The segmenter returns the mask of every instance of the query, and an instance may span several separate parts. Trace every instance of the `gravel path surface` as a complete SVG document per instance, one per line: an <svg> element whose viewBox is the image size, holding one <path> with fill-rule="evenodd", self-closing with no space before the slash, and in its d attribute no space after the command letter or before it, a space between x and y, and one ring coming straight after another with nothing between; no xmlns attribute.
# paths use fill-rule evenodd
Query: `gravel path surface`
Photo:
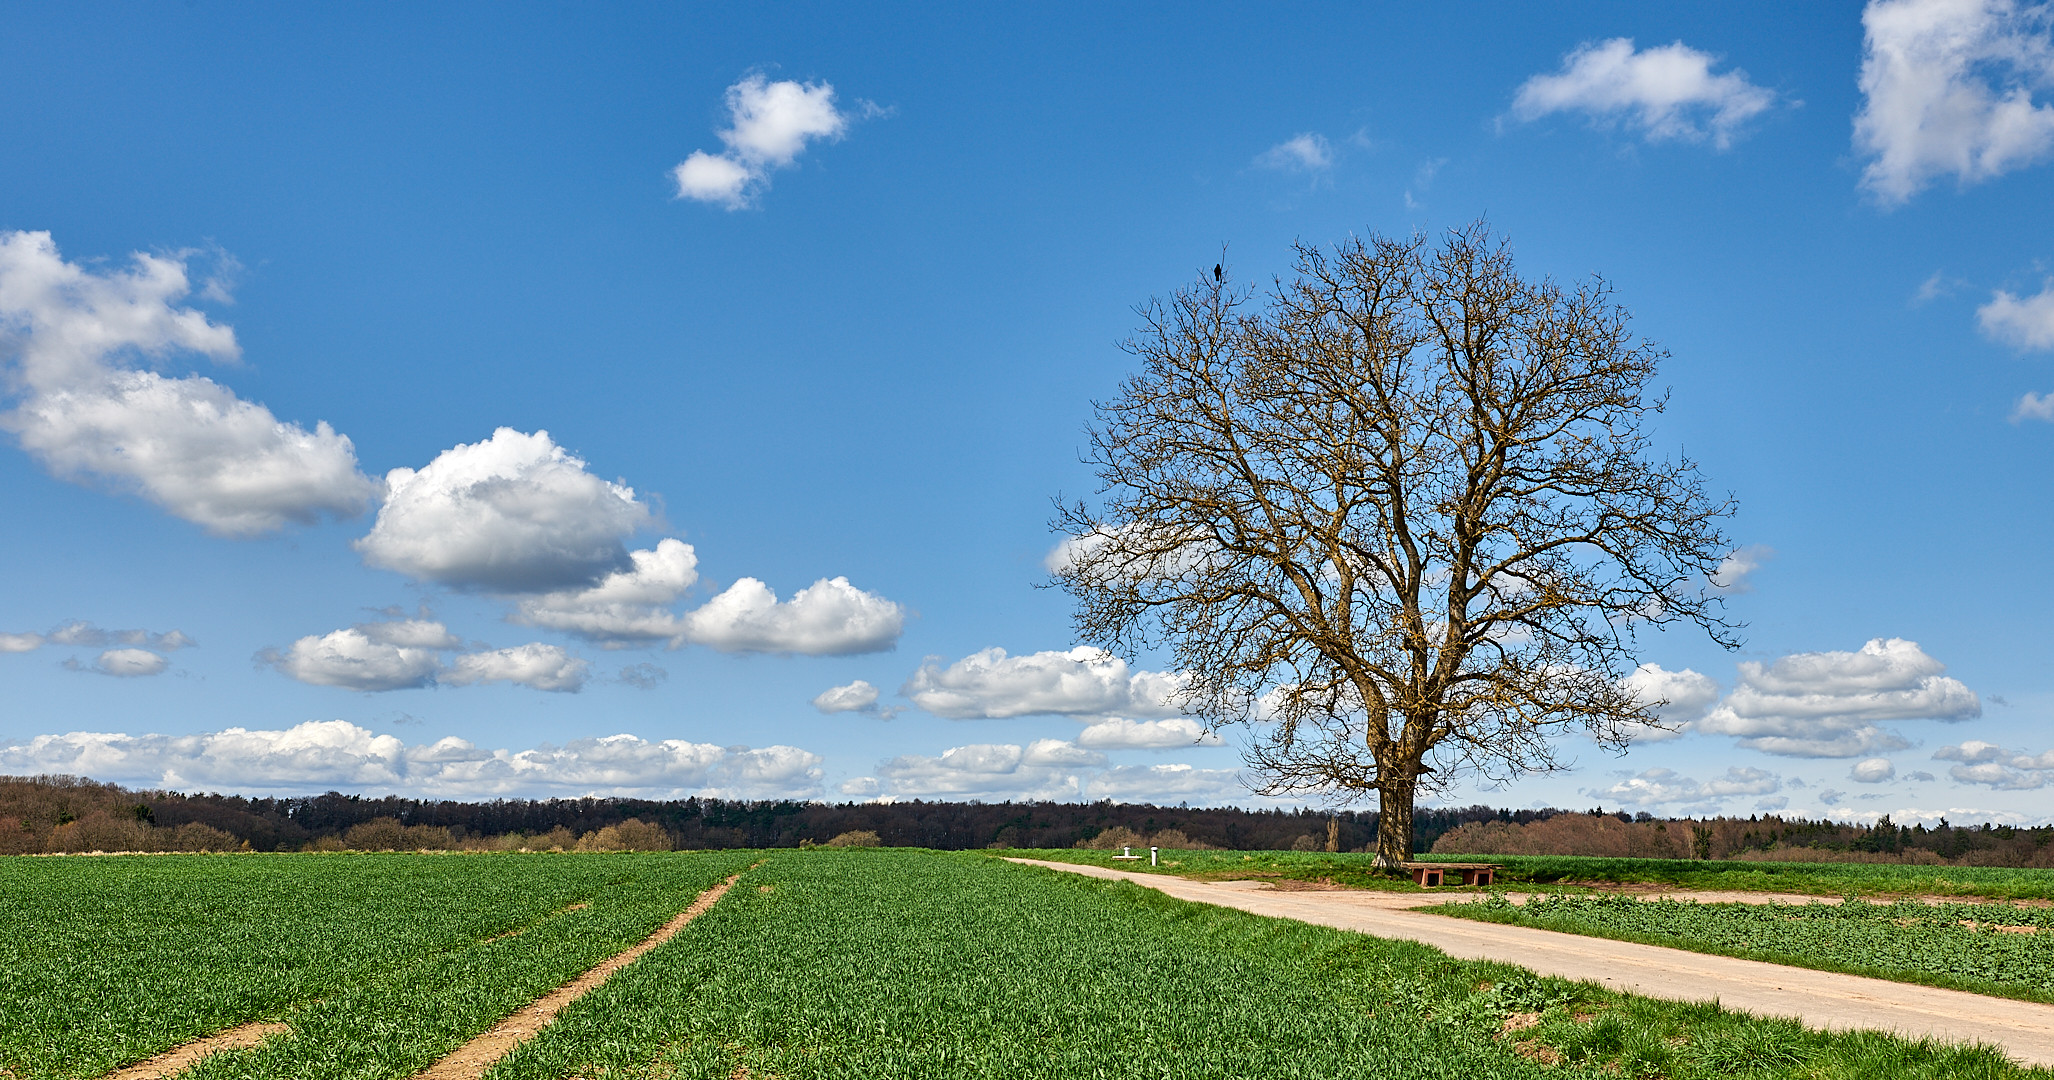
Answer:
<svg viewBox="0 0 2054 1080"><path fill-rule="evenodd" d="M1762 1015L1792 1017L1811 1027L1831 1030L1870 1029L1955 1042L1982 1042L2002 1046L2014 1060L2030 1065L2054 1065L2054 1006L1536 929L1443 917L1409 909L1474 896L1456 889L1444 894L1276 890L1259 881L1206 882L1078 864L1013 859L1019 863L1102 878L1131 881L1181 899L1432 945L1454 956L1514 964L1542 974L1594 982L1618 991L1681 1001L1715 1000L1725 1007Z"/></svg>

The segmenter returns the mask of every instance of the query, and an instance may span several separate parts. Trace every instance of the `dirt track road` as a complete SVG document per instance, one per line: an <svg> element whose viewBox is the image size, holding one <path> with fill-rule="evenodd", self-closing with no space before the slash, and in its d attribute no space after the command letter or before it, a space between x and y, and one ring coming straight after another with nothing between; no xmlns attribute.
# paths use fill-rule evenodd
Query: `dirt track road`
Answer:
<svg viewBox="0 0 2054 1080"><path fill-rule="evenodd" d="M1145 885L1182 899L1392 938L1420 941L1463 959L1484 959L1518 965L1543 974L1594 982L1612 989L1652 997L1686 1001L1715 1000L1726 1007L1756 1014L1792 1017L1813 1028L1881 1030L1954 1042L1982 1042L2002 1046L2014 1060L2031 1065L2054 1065L2054 1006L1528 928L1457 919L1406 910L1428 901L1416 894L1361 891L1276 891L1256 882L1211 883L1076 864L1014 859L1019 863Z"/></svg>

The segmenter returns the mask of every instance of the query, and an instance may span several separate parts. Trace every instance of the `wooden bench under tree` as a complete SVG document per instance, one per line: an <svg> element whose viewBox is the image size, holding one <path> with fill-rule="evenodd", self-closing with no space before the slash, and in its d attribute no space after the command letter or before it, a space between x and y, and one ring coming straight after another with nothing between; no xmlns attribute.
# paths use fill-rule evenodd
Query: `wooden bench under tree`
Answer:
<svg viewBox="0 0 2054 1080"><path fill-rule="evenodd" d="M1473 887L1488 887L1493 884L1496 871L1501 864L1446 862L1406 862L1403 867L1421 887L1439 887L1446 883L1445 876L1450 873L1459 873L1461 885Z"/></svg>

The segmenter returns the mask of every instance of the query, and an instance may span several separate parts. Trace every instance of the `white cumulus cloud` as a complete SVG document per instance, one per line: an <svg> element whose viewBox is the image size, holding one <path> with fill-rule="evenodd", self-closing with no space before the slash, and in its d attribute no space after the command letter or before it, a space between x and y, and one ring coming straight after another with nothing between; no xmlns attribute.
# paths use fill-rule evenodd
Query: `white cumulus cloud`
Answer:
<svg viewBox="0 0 2054 1080"><path fill-rule="evenodd" d="M1671 671L1653 663L1645 663L1620 681L1620 685L1633 693L1637 700L1655 706L1654 713L1667 727L1639 729L1632 736L1634 742L1661 741L1679 736L1693 722L1703 716L1718 698L1721 689L1716 680L1690 669Z"/></svg>
<svg viewBox="0 0 2054 1080"><path fill-rule="evenodd" d="M929 657L900 690L919 707L935 715L953 719L998 718L1043 714L1082 716L1168 718L1182 713L1176 702L1184 682L1175 675L1144 670L1131 672L1125 660L1097 648L1079 647L1065 652L1047 651L1015 657L994 646L943 666L939 657Z"/></svg>
<svg viewBox="0 0 2054 1080"><path fill-rule="evenodd" d="M1111 718L1088 725L1075 740L1079 746L1100 750L1121 749L1163 749L1224 745L1218 733L1207 731L1196 721L1188 717L1174 717L1156 720L1136 720L1121 718Z"/></svg>
<svg viewBox="0 0 2054 1080"><path fill-rule="evenodd" d="M1951 174L1964 184L1986 180L2039 161L2054 151L2054 107L2034 96L2054 83L2054 42L2049 39L2049 7L2006 0L1871 0L1862 14L1866 40L1859 87L1865 99L1854 120L1854 147L1869 158L1862 183L1885 203L1902 203L1940 177Z"/></svg>
<svg viewBox="0 0 2054 1080"><path fill-rule="evenodd" d="M1935 760L1948 760L1971 764L1985 763L2002 759L2010 756L2001 746L1981 740L1967 740L1960 744L1943 747L1933 755Z"/></svg>
<svg viewBox="0 0 2054 1080"><path fill-rule="evenodd" d="M855 587L845 578L822 579L794 594L790 600L779 603L774 592L760 580L745 577L683 617L680 638L725 652L790 653L810 655L847 655L883 651L894 647L904 626L904 610L896 603Z"/></svg>
<svg viewBox="0 0 2054 1080"><path fill-rule="evenodd" d="M1168 803L1172 800L1217 803L1245 798L1250 791L1238 770L1229 769L1202 769L1182 762L1144 766L1115 766L1088 778L1088 797L1095 799L1109 799L1120 802Z"/></svg>
<svg viewBox="0 0 2054 1080"><path fill-rule="evenodd" d="M856 777L840 786L842 795L887 800L931 798L1085 801L1100 799L1147 802L1224 802L1246 797L1249 791L1236 769L1202 769L1181 762L1146 766L1109 766L1104 755L1089 747L1057 739L1040 739L1028 744L974 744L952 748L937 756L907 754L880 763L874 776Z"/></svg>
<svg viewBox="0 0 2054 1080"><path fill-rule="evenodd" d="M1933 759L1958 762L1949 769L1949 775L1958 782L1988 786L2000 790L2034 790L2045 786L2054 775L2054 750L2035 755L2020 751L2009 751L1995 744L1978 740L1967 740L1960 744L1943 747L1933 755Z"/></svg>
<svg viewBox="0 0 2054 1080"><path fill-rule="evenodd" d="M752 204L745 192L756 173L735 158L701 151L695 151L673 169L673 178L677 186L679 197L723 204L729 209L742 209Z"/></svg>
<svg viewBox="0 0 2054 1080"><path fill-rule="evenodd" d="M1207 560L1219 550L1213 541L1193 535L1178 538L1177 531L1135 521L1110 529L1062 538L1044 555L1043 566L1053 575L1080 572L1096 575L1122 575L1140 579L1171 577L1204 568ZM1094 565L1094 561L1111 562L1107 555L1119 555L1124 566ZM1107 546L1117 542L1118 546L1108 553Z"/></svg>
<svg viewBox="0 0 2054 1080"><path fill-rule="evenodd" d="M1531 76L1516 92L1512 111L1523 121L1559 112L1581 112L1605 121L1622 122L1641 131L1651 140L1711 141L1720 148L1729 146L1740 126L1773 106L1775 93L1750 82L1742 70L1712 74L1717 57L1677 42L1637 51L1629 37L1584 44L1565 56L1560 73Z"/></svg>
<svg viewBox="0 0 2054 1080"><path fill-rule="evenodd" d="M833 714L845 712L874 712L880 694L875 686L864 680L858 679L848 684L833 687L812 698L812 705L822 714Z"/></svg>
<svg viewBox="0 0 2054 1080"><path fill-rule="evenodd" d="M1742 662L1738 687L1696 725L1699 731L1737 736L1742 745L1768 753L1804 757L1864 757L1908 746L1904 738L1876 725L1880 721L1914 719L1967 720L1981 715L1980 700L1965 684L1944 675L1945 667L1909 640L1873 638L1857 652L1834 651L1792 654L1769 664Z"/></svg>
<svg viewBox="0 0 2054 1080"><path fill-rule="evenodd" d="M1729 767L1724 775L1707 781L1699 781L1665 768L1646 770L1604 789L1585 793L1605 797L1628 806L1671 806L1688 805L1698 808L1711 809L1724 800L1740 796L1766 796L1781 790L1781 779L1773 773L1751 767Z"/></svg>
<svg viewBox="0 0 2054 1080"><path fill-rule="evenodd" d="M731 747L721 748L724 756L708 772L704 796L729 799L781 799L814 797L821 792L823 758L809 751L785 744L761 748Z"/></svg>
<svg viewBox="0 0 2054 1080"><path fill-rule="evenodd" d="M1989 337L2020 349L2043 350L2054 349L2054 283L2049 283L2032 296L2020 297L2003 290L1996 291L1990 301L1978 308L1977 315L1982 330Z"/></svg>
<svg viewBox="0 0 2054 1080"><path fill-rule="evenodd" d="M1853 765L1850 770L1849 777L1856 782L1865 784L1880 783L1893 779L1896 775L1894 764L1886 758L1877 757L1863 760Z"/></svg>
<svg viewBox="0 0 2054 1080"><path fill-rule="evenodd" d="M671 171L680 198L719 204L731 210L748 208L768 184L771 170L791 166L811 140L841 138L849 126L850 117L835 106L835 91L831 84L784 80L772 82L760 73L751 73L730 86L725 93L730 125L717 133L727 148L719 155L697 150Z"/></svg>
<svg viewBox="0 0 2054 1080"><path fill-rule="evenodd" d="M576 692L581 690L589 674L589 662L573 656L558 646L538 642L513 647L457 655L437 681L458 686L492 682L504 682L550 692Z"/></svg>
<svg viewBox="0 0 2054 1080"><path fill-rule="evenodd" d="M396 644L381 640L362 628L346 628L325 634L301 637L284 651L268 648L258 653L255 659L302 683L371 692L423 687L432 684L441 666L434 648Z"/></svg>
<svg viewBox="0 0 2054 1080"><path fill-rule="evenodd" d="M192 291L186 256L135 254L128 269L99 272L64 260L48 232L0 232L0 360L11 410L0 414L0 424L55 477L135 494L220 536L251 536L328 514L345 517L361 512L378 494L377 482L359 473L352 442L322 422L310 431L202 376L170 377L136 365L188 354L232 364L242 355L231 329L180 303Z"/></svg>
<svg viewBox="0 0 2054 1080"><path fill-rule="evenodd" d="M875 794L865 788L882 783L883 792L895 797L960 797L1075 800L1084 798L1084 773L1104 764L1104 756L1060 740L1042 739L1025 746L1010 744L975 744L951 748L939 756L903 755L880 764L877 777L854 780L855 789L845 789L845 794Z"/></svg>
<svg viewBox="0 0 2054 1080"><path fill-rule="evenodd" d="M604 481L586 470L586 463L553 442L546 430L527 434L502 426L488 440L447 449L422 469L396 468L386 475L388 494L371 531L354 545L370 564L443 585L514 593L586 587L632 565L622 539L649 522L649 510L624 483Z"/></svg>
<svg viewBox="0 0 2054 1080"><path fill-rule="evenodd" d="M556 645L532 643L509 648L459 652L445 665L440 654L459 649L463 642L438 621L416 617L364 623L325 634L301 637L283 651L271 647L257 653L255 660L303 683L369 692L417 688L438 684L460 686L502 681L551 692L578 692L589 678L589 664Z"/></svg>
<svg viewBox="0 0 2054 1080"><path fill-rule="evenodd" d="M692 795L734 798L810 798L821 794L820 757L789 745L752 748L668 740L654 741L627 734L582 739L525 750L486 749L455 736L415 746L341 720L303 723L284 730L231 729L194 735L71 732L0 745L0 773L67 773L107 781L183 790L207 788L257 793L318 792L333 789L443 798L618 796L679 799Z"/></svg>
<svg viewBox="0 0 2054 1080"><path fill-rule="evenodd" d="M403 618L360 624L354 628L374 642L389 645L438 650L455 649L462 642L440 622L425 618Z"/></svg>
<svg viewBox="0 0 2054 1080"><path fill-rule="evenodd" d="M667 537L653 549L629 552L630 567L611 572L590 588L563 590L522 598L512 619L518 623L564 631L610 646L680 638L684 625L669 606L697 580L697 561L693 546Z"/></svg>

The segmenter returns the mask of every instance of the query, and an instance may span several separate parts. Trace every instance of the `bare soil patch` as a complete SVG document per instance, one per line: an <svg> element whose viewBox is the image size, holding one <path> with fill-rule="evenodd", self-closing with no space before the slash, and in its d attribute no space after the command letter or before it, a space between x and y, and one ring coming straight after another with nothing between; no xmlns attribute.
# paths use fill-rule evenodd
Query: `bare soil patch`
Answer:
<svg viewBox="0 0 2054 1080"><path fill-rule="evenodd" d="M1275 891L1292 892L1316 891L1321 892L1356 891L1367 891L1339 883L1330 878L1323 878L1313 881L1289 879L1278 879L1270 882L1269 888Z"/></svg>
<svg viewBox="0 0 2054 1080"><path fill-rule="evenodd" d="M180 1046L138 1063L104 1074L101 1080L160 1080L183 1071L209 1055L228 1050L255 1047L271 1037L289 1032L289 1025L277 1022L250 1022Z"/></svg>
<svg viewBox="0 0 2054 1080"><path fill-rule="evenodd" d="M692 905L637 944L598 965L519 1010L495 1026L416 1075L414 1080L476 1080L493 1064L546 1027L568 1005L606 982L613 974L671 938L688 923L714 905L739 879L739 873L701 894Z"/></svg>

